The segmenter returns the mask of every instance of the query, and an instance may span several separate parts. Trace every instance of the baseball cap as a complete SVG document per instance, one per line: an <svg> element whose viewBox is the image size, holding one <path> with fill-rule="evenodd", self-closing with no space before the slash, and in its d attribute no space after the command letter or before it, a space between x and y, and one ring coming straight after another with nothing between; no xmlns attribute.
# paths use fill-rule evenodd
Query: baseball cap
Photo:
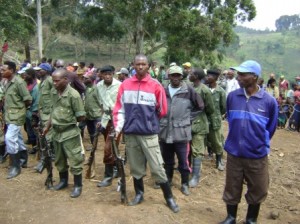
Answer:
<svg viewBox="0 0 300 224"><path fill-rule="evenodd" d="M260 64L253 60L248 60L244 62L243 63L236 67L230 67L230 69L232 69L242 73L253 73L259 77L261 77L261 68Z"/></svg>
<svg viewBox="0 0 300 224"><path fill-rule="evenodd" d="M182 68L176 65L171 67L170 68L168 74L171 74L169 75L174 74L179 74L183 75L183 73Z"/></svg>
<svg viewBox="0 0 300 224"><path fill-rule="evenodd" d="M187 67L191 68L190 67L192 66L190 62L184 62L186 63L182 64L182 66Z"/></svg>
<svg viewBox="0 0 300 224"><path fill-rule="evenodd" d="M52 70L51 66L47 63L42 63L38 66L33 68L33 69L38 71L39 70L44 70L48 72L51 72Z"/></svg>
<svg viewBox="0 0 300 224"><path fill-rule="evenodd" d="M23 68L16 73L21 74L25 73L25 71L29 68L25 67Z"/></svg>
<svg viewBox="0 0 300 224"><path fill-rule="evenodd" d="M129 72L126 68L121 68L119 72L121 73L119 74L127 74L128 76Z"/></svg>
<svg viewBox="0 0 300 224"><path fill-rule="evenodd" d="M172 62L170 65L170 67L178 65L175 63L177 62Z"/></svg>
<svg viewBox="0 0 300 224"><path fill-rule="evenodd" d="M77 62L73 63L74 68L75 67L78 67L79 66Z"/></svg>

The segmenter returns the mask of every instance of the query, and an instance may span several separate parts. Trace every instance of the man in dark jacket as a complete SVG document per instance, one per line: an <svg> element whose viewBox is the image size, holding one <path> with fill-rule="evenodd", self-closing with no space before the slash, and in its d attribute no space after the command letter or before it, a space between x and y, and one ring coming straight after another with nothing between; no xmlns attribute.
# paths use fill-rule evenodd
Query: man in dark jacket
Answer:
<svg viewBox="0 0 300 224"><path fill-rule="evenodd" d="M201 97L193 88L182 81L183 73L181 67L177 66L172 66L169 71L170 84L165 89L168 105L168 114L160 120L160 132L159 136L160 140L160 146L162 151L162 155L165 163L165 170L170 183L172 180L175 161L174 156L176 152L179 164L178 168L181 175L181 190L183 194L188 195L190 194L189 189L189 174L191 171L188 160L188 157L190 149L190 141L192 140L191 129L191 121L204 109L204 104Z"/></svg>

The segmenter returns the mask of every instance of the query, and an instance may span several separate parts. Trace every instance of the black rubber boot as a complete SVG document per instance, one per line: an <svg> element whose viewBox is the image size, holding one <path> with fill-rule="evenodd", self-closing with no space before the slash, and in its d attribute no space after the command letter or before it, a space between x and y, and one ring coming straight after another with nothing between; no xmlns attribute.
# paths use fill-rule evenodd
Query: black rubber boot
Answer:
<svg viewBox="0 0 300 224"><path fill-rule="evenodd" d="M7 179L11 179L17 176L21 173L20 162L20 154L18 153L16 154L9 154L11 159L11 168L10 166L8 174Z"/></svg>
<svg viewBox="0 0 300 224"><path fill-rule="evenodd" d="M60 178L60 182L57 185L53 186L53 190L61 190L67 187L68 185L68 171L64 171L66 172L60 172L59 174Z"/></svg>
<svg viewBox="0 0 300 224"><path fill-rule="evenodd" d="M222 155L216 155L216 168L220 171L224 171L225 168L222 160Z"/></svg>
<svg viewBox="0 0 300 224"><path fill-rule="evenodd" d="M133 177L134 184L135 194L136 192L135 198L127 205L132 206L133 206L141 203L144 199L143 195L144 193L144 187L143 178L138 179L134 178Z"/></svg>
<svg viewBox="0 0 300 224"><path fill-rule="evenodd" d="M181 174L181 192L185 195L187 196L190 195L189 186L189 174Z"/></svg>
<svg viewBox="0 0 300 224"><path fill-rule="evenodd" d="M6 160L7 154L5 149L5 145L0 145L0 164L4 163Z"/></svg>
<svg viewBox="0 0 300 224"><path fill-rule="evenodd" d="M173 166L166 165L164 166L166 174L166 175L168 179L170 186L172 186L172 182L174 171L174 170Z"/></svg>
<svg viewBox="0 0 300 224"><path fill-rule="evenodd" d="M192 188L197 187L198 184L200 179L201 173L200 174L201 170L201 158L193 158L192 163L193 164L192 169L192 177L190 181L189 182L189 186Z"/></svg>
<svg viewBox="0 0 300 224"><path fill-rule="evenodd" d="M78 174L80 175L74 175L74 186L73 190L70 195L71 198L76 198L80 196L82 191L82 174Z"/></svg>
<svg viewBox="0 0 300 224"><path fill-rule="evenodd" d="M27 150L23 150L19 152L20 156L20 166L23 168L27 168L28 156Z"/></svg>
<svg viewBox="0 0 300 224"><path fill-rule="evenodd" d="M257 223L257 219L259 212L260 208L260 204L254 204L256 205L250 204L249 203L248 208L246 219L246 224L255 224Z"/></svg>
<svg viewBox="0 0 300 224"><path fill-rule="evenodd" d="M113 165L111 165L105 164L105 168L104 179L97 184L97 187L107 187L111 185L112 185L113 175Z"/></svg>
<svg viewBox="0 0 300 224"><path fill-rule="evenodd" d="M220 224L236 224L236 218L238 205L226 205L227 211L227 216L225 220L219 223Z"/></svg>
<svg viewBox="0 0 300 224"><path fill-rule="evenodd" d="M164 182L166 183L161 183L160 186L163 192L164 196L165 199L168 207L175 213L179 212L179 207L176 203L173 196L169 182Z"/></svg>

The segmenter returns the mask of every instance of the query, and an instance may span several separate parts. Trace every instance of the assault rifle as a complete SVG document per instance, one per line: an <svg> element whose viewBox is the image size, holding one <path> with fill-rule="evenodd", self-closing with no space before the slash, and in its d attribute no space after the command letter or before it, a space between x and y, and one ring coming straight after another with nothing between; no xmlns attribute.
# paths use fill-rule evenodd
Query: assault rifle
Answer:
<svg viewBox="0 0 300 224"><path fill-rule="evenodd" d="M85 178L87 179L91 179L94 175L92 173L92 166L94 165L95 159L95 152L97 148L98 142L98 138L100 133L98 129L96 129L96 132L94 136L92 147L92 149L90 153L90 157L89 157L87 165L88 165L88 168L86 172Z"/></svg>
<svg viewBox="0 0 300 224"><path fill-rule="evenodd" d="M121 203L124 203L126 206L128 202L126 191L126 185L125 166L125 159L121 157L116 141L115 136L116 134L114 130L112 125L112 130L109 135L110 141L111 139L112 149L113 155L114 155L116 159L116 163L120 177L119 181L118 182L118 186L117 191L120 191L121 195Z"/></svg>
<svg viewBox="0 0 300 224"><path fill-rule="evenodd" d="M39 125L34 129L38 128L37 136L38 140L38 143L41 154L41 162L40 160L41 165L37 167L37 172L42 173L43 173L44 169L47 169L47 177L45 182L45 186L49 189L53 187L53 172L52 157L53 155L52 150L50 144L47 140L45 136L46 135L42 135L43 131L43 126L41 121L39 121Z"/></svg>

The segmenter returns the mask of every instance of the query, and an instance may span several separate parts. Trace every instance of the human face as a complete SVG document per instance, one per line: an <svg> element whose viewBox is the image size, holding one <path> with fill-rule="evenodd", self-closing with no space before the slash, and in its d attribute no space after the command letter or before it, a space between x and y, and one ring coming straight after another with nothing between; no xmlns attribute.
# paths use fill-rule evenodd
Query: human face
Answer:
<svg viewBox="0 0 300 224"><path fill-rule="evenodd" d="M91 79L87 77L83 77L83 80L84 84L88 86L92 84L92 80Z"/></svg>
<svg viewBox="0 0 300 224"><path fill-rule="evenodd" d="M65 90L66 86L67 86L68 82L67 78L62 76L58 74L53 74L52 76L53 84L56 90L60 92L63 92L61 91Z"/></svg>
<svg viewBox="0 0 300 224"><path fill-rule="evenodd" d="M136 71L136 75L140 77L144 77L148 72L149 67L147 58L143 57L139 57L135 58L134 64L134 68Z"/></svg>
<svg viewBox="0 0 300 224"><path fill-rule="evenodd" d="M191 73L189 77L189 80L192 82L194 82L198 79L197 78L194 73Z"/></svg>
<svg viewBox="0 0 300 224"><path fill-rule="evenodd" d="M240 87L245 88L246 88L256 85L257 81L257 76L255 74L251 73L244 73L238 72L237 80L239 83Z"/></svg>
<svg viewBox="0 0 300 224"><path fill-rule="evenodd" d="M13 74L13 70L11 69L9 69L8 65L2 65L1 69L1 73L3 78L9 79L11 78Z"/></svg>
<svg viewBox="0 0 300 224"><path fill-rule="evenodd" d="M217 76L210 74L208 74L206 78L207 83L209 84L213 83L217 81L217 77L216 79Z"/></svg>
<svg viewBox="0 0 300 224"><path fill-rule="evenodd" d="M173 74L169 74L169 76L170 82L172 87L176 87L175 88L180 86L182 78L182 75L180 74L176 74L177 73Z"/></svg>
<svg viewBox="0 0 300 224"><path fill-rule="evenodd" d="M38 78L40 79L46 76L47 74L48 73L44 70L42 69L38 71L37 74Z"/></svg>
<svg viewBox="0 0 300 224"><path fill-rule="evenodd" d="M104 84L109 85L111 85L113 80L113 72L109 71L104 71L106 72L102 72L103 80L104 80Z"/></svg>

